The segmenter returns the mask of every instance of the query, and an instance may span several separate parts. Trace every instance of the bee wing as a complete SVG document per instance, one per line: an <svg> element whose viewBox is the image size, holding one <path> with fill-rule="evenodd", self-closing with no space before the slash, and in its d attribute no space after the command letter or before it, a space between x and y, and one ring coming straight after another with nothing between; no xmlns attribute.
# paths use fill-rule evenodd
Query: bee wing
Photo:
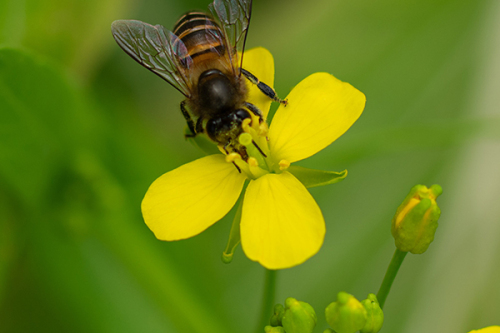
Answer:
<svg viewBox="0 0 500 333"><path fill-rule="evenodd" d="M187 78L187 72L192 64L192 60L188 53L184 43L175 35L160 25L153 26L143 22L135 20L119 20L112 23L112 34L118 44L126 53L143 66L159 76L165 80L187 97L191 96L191 90Z"/></svg>
<svg viewBox="0 0 500 333"><path fill-rule="evenodd" d="M214 0L214 2L209 5L209 9L218 21L226 36L228 46L232 47L233 65L241 67L243 59L243 53L251 14L252 0ZM242 55L239 65L237 62L238 58L237 51L241 51Z"/></svg>

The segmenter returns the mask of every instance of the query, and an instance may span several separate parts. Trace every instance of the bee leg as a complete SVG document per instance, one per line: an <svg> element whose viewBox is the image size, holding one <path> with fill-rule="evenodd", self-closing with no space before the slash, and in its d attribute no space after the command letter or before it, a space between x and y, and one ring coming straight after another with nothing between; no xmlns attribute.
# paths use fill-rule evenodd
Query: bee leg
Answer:
<svg viewBox="0 0 500 333"><path fill-rule="evenodd" d="M263 93L274 101L278 102L285 105L285 107L288 103L288 102L285 98L285 100L280 99L277 95L274 89L262 82L260 82L258 78L246 70L242 68L241 67L241 72L248 80L254 84L258 85L257 86L261 91Z"/></svg>
<svg viewBox="0 0 500 333"><path fill-rule="evenodd" d="M255 116L259 117L259 123L262 123L264 119L263 120L263 115L260 109L254 105L248 102L244 102L244 104Z"/></svg>
<svg viewBox="0 0 500 333"><path fill-rule="evenodd" d="M195 137L197 133L195 130L194 123L189 113L186 108L185 103L186 105L186 101L182 101L180 105L181 111L186 121L191 134L185 134L185 136L186 138L191 137Z"/></svg>
<svg viewBox="0 0 500 333"><path fill-rule="evenodd" d="M202 133L203 131L203 118L201 115L197 120L195 130L196 128L196 133L199 134L197 133Z"/></svg>

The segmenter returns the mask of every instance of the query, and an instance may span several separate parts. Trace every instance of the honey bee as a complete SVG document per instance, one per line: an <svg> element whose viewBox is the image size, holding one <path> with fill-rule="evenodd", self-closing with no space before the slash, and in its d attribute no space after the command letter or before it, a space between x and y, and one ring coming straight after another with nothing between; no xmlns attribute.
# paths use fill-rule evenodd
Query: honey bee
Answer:
<svg viewBox="0 0 500 333"><path fill-rule="evenodd" d="M137 62L162 78L183 94L186 99L180 103L181 112L185 118L192 137L204 133L228 153L230 149L245 158L246 154L245 148L238 143L238 136L243 132L242 125L243 121L248 118L252 119L250 112L256 116L261 123L264 119L262 113L256 106L246 101L247 95L246 79L257 86L263 93L273 100L286 105L286 100L281 100L274 90L242 67L244 50L251 14L252 0L215 0L209 7L211 14L196 11L188 12L177 21L172 32L159 25L154 26L137 20L119 20L112 23L112 34L119 46Z"/></svg>

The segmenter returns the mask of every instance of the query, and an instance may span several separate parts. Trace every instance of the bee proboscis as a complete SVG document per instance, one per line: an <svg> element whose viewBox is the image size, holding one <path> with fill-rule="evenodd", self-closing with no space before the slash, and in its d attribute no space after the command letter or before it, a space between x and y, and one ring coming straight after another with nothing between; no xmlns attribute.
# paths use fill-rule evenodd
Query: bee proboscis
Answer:
<svg viewBox="0 0 500 333"><path fill-rule="evenodd" d="M193 136L204 133L212 140L224 148L225 152L234 151L245 157L246 153L245 148L238 143L238 137L243 131L242 124L245 119L250 118L252 112L262 123L263 119L261 111L254 105L246 101L247 91L245 78L254 84L266 95L275 101L286 105L286 101L279 99L274 90L242 67L243 53L251 15L252 0L216 0L208 6L212 15L197 11L188 12L177 21L172 32L159 25L154 26L137 20L119 20L112 23L112 33L119 46L136 61L169 83L186 97L180 106L182 113Z"/></svg>

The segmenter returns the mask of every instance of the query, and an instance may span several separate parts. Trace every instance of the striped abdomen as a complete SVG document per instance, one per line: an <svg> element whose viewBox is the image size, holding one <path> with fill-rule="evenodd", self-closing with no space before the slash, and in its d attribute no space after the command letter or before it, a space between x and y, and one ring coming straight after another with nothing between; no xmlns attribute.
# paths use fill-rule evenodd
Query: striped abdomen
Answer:
<svg viewBox="0 0 500 333"><path fill-rule="evenodd" d="M214 20L206 14L201 12L189 12L181 17L176 24L174 28L173 33L183 42L186 47L188 55L195 61L196 58L202 55L208 56L212 53L214 57L219 57L226 52L225 39L224 35L220 28Z"/></svg>

